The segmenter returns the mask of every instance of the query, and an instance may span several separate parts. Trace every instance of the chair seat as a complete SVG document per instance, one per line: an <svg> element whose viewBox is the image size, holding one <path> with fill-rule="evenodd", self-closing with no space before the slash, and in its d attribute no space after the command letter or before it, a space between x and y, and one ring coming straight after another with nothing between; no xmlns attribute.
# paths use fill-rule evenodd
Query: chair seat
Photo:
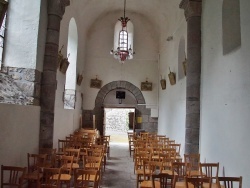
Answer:
<svg viewBox="0 0 250 188"><path fill-rule="evenodd" d="M171 170L162 170L162 172L160 173L166 174L173 175L178 175L174 170L174 174L173 173L173 171Z"/></svg>
<svg viewBox="0 0 250 188"><path fill-rule="evenodd" d="M175 188L186 188L186 186L185 182L176 182ZM188 187L191 188L195 188L193 184L189 183L188 182Z"/></svg>
<svg viewBox="0 0 250 188"><path fill-rule="evenodd" d="M212 183L211 186L211 188L218 188L218 187L217 183ZM207 183L203 183L203 188L209 188L209 184ZM223 188L222 185L221 188Z"/></svg>
<svg viewBox="0 0 250 188"><path fill-rule="evenodd" d="M153 181L150 180L146 181L142 181L140 185L140 188L152 188L153 187L152 182ZM158 181L154 181L155 183L155 188L160 188L160 182Z"/></svg>
<svg viewBox="0 0 250 188"><path fill-rule="evenodd" d="M193 176L197 177L201 175L201 172L198 170L192 170L188 173L191 173L188 175L192 177Z"/></svg>
<svg viewBox="0 0 250 188"><path fill-rule="evenodd" d="M72 169L78 169L79 168L79 164L75 163L72 164ZM68 165L67 164L67 166L68 166ZM69 167L70 167L70 166L69 165Z"/></svg>
<svg viewBox="0 0 250 188"><path fill-rule="evenodd" d="M175 187L176 188L185 188L186 186L184 181L182 182L176 182Z"/></svg>
<svg viewBox="0 0 250 188"><path fill-rule="evenodd" d="M71 175L67 174L61 174L60 179L60 181L70 181L71 177ZM53 178L54 179L58 179L58 175L54 175Z"/></svg>
<svg viewBox="0 0 250 188"><path fill-rule="evenodd" d="M142 174L143 176L144 172L143 169L138 169L135 171L137 175L141 175ZM148 170L145 170L146 175L147 174L148 174L152 173Z"/></svg>

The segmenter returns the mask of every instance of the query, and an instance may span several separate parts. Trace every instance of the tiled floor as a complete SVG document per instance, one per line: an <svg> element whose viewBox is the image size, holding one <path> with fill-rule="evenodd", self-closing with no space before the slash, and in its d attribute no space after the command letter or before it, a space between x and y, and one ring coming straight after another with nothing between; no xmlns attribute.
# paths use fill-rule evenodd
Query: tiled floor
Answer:
<svg viewBox="0 0 250 188"><path fill-rule="evenodd" d="M103 174L103 178L101 182L101 187L104 188L135 188L136 186L136 177L133 170L134 169L133 162L132 158L129 155L128 144L126 143L111 142L110 145L110 158L111 159L107 160L106 170Z"/></svg>

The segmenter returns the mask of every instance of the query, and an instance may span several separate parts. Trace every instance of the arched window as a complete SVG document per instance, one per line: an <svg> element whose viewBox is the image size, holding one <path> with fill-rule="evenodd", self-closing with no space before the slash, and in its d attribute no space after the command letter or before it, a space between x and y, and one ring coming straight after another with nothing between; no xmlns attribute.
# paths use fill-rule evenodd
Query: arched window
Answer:
<svg viewBox="0 0 250 188"><path fill-rule="evenodd" d="M119 37L119 41L118 44L119 42L118 46L120 47L120 50L128 50L128 35L127 31L122 30L121 32L120 30Z"/></svg>
<svg viewBox="0 0 250 188"><path fill-rule="evenodd" d="M240 16L240 4L239 0L224 0L223 2L222 19L223 39L223 54L225 55L240 47L241 45L241 35Z"/></svg>
<svg viewBox="0 0 250 188"><path fill-rule="evenodd" d="M67 49L68 59L69 63L70 63L66 73L66 80L64 98L64 108L67 109L74 109L75 107L76 81L76 71L77 57L78 39L77 26L74 18L71 18L70 22L69 23L68 44Z"/></svg>

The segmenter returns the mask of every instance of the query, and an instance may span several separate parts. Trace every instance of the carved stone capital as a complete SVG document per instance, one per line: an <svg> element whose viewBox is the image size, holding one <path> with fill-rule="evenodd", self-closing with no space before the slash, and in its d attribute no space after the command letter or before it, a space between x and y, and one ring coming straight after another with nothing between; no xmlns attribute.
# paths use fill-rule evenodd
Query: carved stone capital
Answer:
<svg viewBox="0 0 250 188"><path fill-rule="evenodd" d="M50 14L59 16L61 19L64 14L65 12L65 7L70 5L70 0L49 0L48 3L48 13L50 16Z"/></svg>
<svg viewBox="0 0 250 188"><path fill-rule="evenodd" d="M182 9L184 9L184 12L186 19L187 20L192 17L201 17L202 9L202 0L182 0L179 6Z"/></svg>

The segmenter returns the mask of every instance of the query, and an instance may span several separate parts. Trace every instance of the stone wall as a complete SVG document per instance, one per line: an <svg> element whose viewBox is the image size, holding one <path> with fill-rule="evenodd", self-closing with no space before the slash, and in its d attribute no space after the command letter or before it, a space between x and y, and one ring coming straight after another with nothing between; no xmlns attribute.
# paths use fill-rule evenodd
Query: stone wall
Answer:
<svg viewBox="0 0 250 188"><path fill-rule="evenodd" d="M95 103L95 108L92 112L92 110L83 110L83 114L82 119L84 129L85 128L90 126L88 125L93 125L93 114L95 115L96 119L96 128L101 132L99 133L103 134L103 120L104 112L103 103L104 99L106 96L110 91L118 88L127 90L135 96L137 103L136 105L135 103L136 117L137 120L137 117L142 117L142 122L136 124L135 129L144 129L145 131L152 132L157 132L158 130L158 119L156 118L152 118L150 109L146 108L145 100L143 95L140 89L131 83L126 81L114 81L102 87L98 93Z"/></svg>
<svg viewBox="0 0 250 188"><path fill-rule="evenodd" d="M3 67L0 73L0 103L16 104L23 105L34 105L39 106L40 104L40 88L41 76L41 72L38 71L34 69L19 68L13 67Z"/></svg>

